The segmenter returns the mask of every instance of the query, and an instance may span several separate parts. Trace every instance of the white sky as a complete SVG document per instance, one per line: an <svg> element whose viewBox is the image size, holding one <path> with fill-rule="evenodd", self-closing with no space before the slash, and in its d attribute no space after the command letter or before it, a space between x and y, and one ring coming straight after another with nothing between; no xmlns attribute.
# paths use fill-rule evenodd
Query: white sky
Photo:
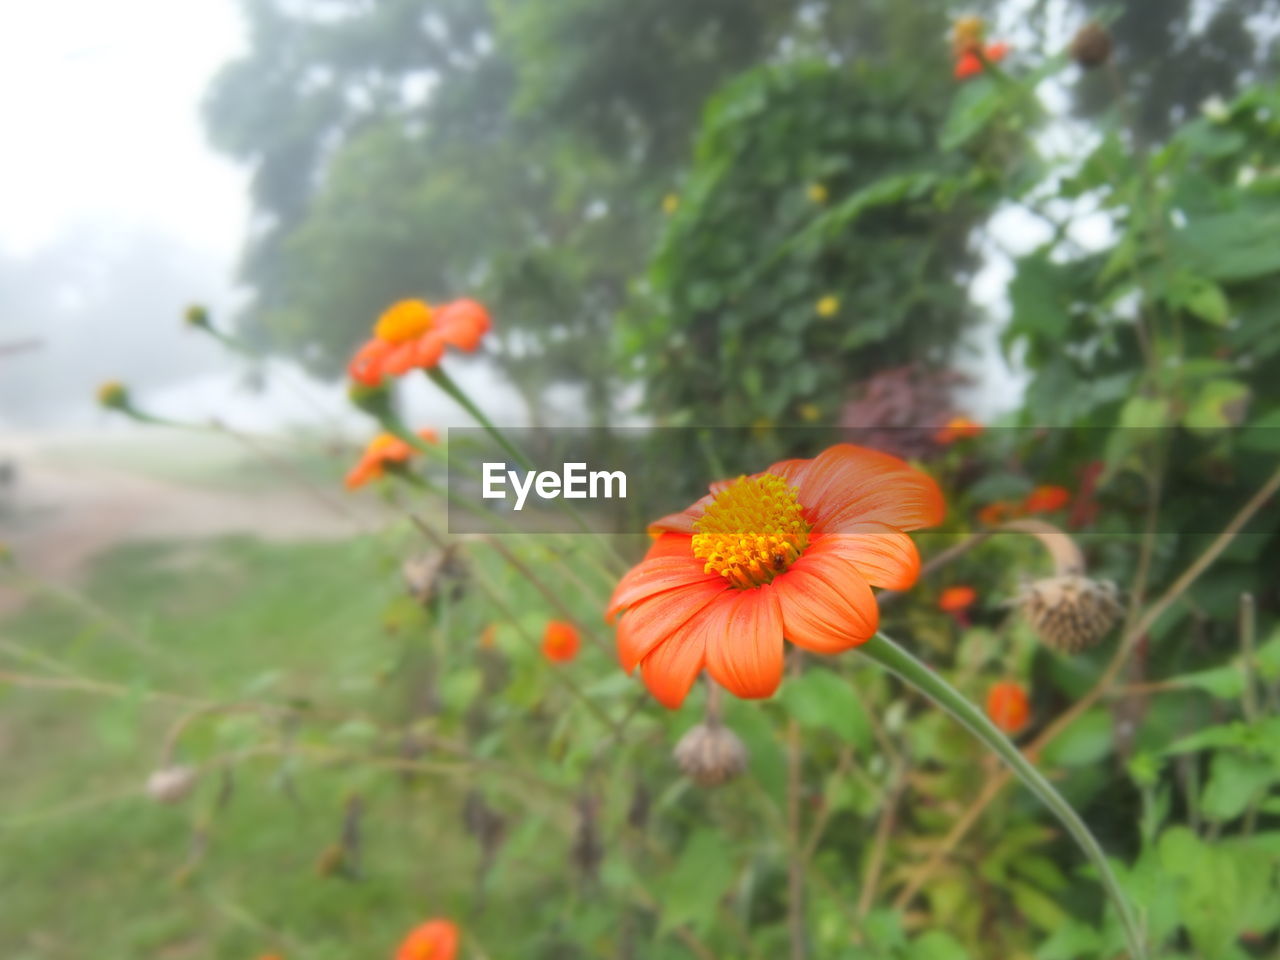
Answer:
<svg viewBox="0 0 1280 960"><path fill-rule="evenodd" d="M212 151L204 137L198 110L205 87L217 69L243 49L243 30L235 0L3 0L0 9L0 248L11 254L31 253L77 222L103 219L162 230L227 264L228 274L243 239L247 217L246 174Z"/></svg>

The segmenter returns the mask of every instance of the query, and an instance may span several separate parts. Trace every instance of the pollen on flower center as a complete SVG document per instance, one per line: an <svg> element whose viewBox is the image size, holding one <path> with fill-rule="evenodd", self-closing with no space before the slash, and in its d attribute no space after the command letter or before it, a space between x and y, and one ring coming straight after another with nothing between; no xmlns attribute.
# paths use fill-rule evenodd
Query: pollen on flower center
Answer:
<svg viewBox="0 0 1280 960"><path fill-rule="evenodd" d="M433 324L433 309L421 300L404 300L394 304L383 313L375 325L374 332L376 338L389 343L401 343L414 339L427 331Z"/></svg>
<svg viewBox="0 0 1280 960"><path fill-rule="evenodd" d="M806 549L811 527L804 517L795 488L780 476L765 474L755 478L741 477L717 495L701 517L695 521L692 549L695 556L705 561L704 572L717 572L739 589L750 589L767 584L786 570Z"/></svg>

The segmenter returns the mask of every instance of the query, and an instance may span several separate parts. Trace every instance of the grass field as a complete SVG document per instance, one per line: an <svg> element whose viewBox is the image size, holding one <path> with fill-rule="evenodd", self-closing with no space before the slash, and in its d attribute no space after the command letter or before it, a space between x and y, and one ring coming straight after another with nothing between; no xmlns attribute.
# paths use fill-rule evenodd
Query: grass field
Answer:
<svg viewBox="0 0 1280 960"><path fill-rule="evenodd" d="M119 548L99 562L86 593L106 611L128 612L129 630L116 632L61 598L41 598L1 628L5 669L122 684L121 694L0 688L0 757L5 775L0 807L0 955L12 960L163 957L253 957L275 950L294 957L385 956L405 929L428 913L449 911L469 892L478 854L459 828L462 789L448 777L420 777L410 785L397 773L307 755L310 721L297 733L294 757L268 754L238 765L229 798L219 803L223 779L211 772L182 806L160 806L140 790L157 760L168 724L195 705L166 699L172 693L201 700L311 703L356 718L371 708L385 720L405 711L405 685L388 680L406 648L383 614L399 591L397 564L383 542L366 539L322 545L266 545L247 540ZM244 746L279 740L279 730L250 713L197 719L182 740L186 758L200 760ZM321 874L324 853L339 837L345 802L357 790L365 803L360 878ZM328 752L379 753L373 726L356 719L332 720L316 718ZM519 882L518 868L503 875L508 895ZM432 816L414 815L427 804Z"/></svg>

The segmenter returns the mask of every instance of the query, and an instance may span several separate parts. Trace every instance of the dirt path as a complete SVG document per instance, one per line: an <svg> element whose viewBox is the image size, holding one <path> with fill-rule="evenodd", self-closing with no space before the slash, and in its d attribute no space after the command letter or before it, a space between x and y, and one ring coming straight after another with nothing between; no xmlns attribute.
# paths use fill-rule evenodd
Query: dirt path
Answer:
<svg viewBox="0 0 1280 960"><path fill-rule="evenodd" d="M14 476L6 482L0 467L0 539L20 560L22 568L46 580L73 584L96 555L117 544L129 541L205 538L242 533L274 540L330 539L350 536L376 527L382 515L374 501L345 497L340 487L333 490L280 477L279 485L263 490L235 490L169 480L102 462L101 446L88 445L85 456L68 455L68 442L0 435L0 463L15 464ZM0 614L11 611L20 601L19 592L0 584Z"/></svg>

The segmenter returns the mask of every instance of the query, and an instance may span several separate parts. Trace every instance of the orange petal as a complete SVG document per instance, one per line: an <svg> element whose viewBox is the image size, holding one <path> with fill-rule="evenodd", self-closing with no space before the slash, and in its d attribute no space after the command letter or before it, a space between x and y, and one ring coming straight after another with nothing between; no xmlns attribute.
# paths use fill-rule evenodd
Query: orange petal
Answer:
<svg viewBox="0 0 1280 960"><path fill-rule="evenodd" d="M663 556L643 561L624 576L615 589L606 612L606 618L612 620L619 611L647 598L664 592L702 582L719 581L716 585L722 589L727 585L724 579L717 574L704 572L704 562L687 553L683 556Z"/></svg>
<svg viewBox="0 0 1280 960"><path fill-rule="evenodd" d="M945 506L941 492L933 479L895 456L849 444L840 444L827 449L812 461L799 479L799 500L816 533L858 532L857 526L867 522L877 522L899 530L911 530L940 523L945 513Z"/></svg>
<svg viewBox="0 0 1280 960"><path fill-rule="evenodd" d="M707 506L714 500L715 492L705 495L685 510L665 516L649 524L648 530L651 534L658 533L677 533L690 535L694 533L694 522L703 515Z"/></svg>
<svg viewBox="0 0 1280 960"><path fill-rule="evenodd" d="M957 79L966 79L970 77L981 73L983 69L983 65L981 59L972 53L966 53L957 60L955 66L954 74Z"/></svg>
<svg viewBox="0 0 1280 960"><path fill-rule="evenodd" d="M721 629L726 610L720 603L710 603L679 629L653 648L641 663L641 676L652 695L667 708L675 709L681 705L705 663L706 640L709 631Z"/></svg>
<svg viewBox="0 0 1280 960"><path fill-rule="evenodd" d="M443 356L445 348L445 338L435 329L427 331L411 343L412 351L412 366L418 368L430 368L438 365Z"/></svg>
<svg viewBox="0 0 1280 960"><path fill-rule="evenodd" d="M804 555L785 573L775 579L770 586L777 592L783 616L785 638L797 645L819 653L835 653L859 644L873 636L878 626L878 608L870 588L856 566L831 548L828 537L810 544Z"/></svg>
<svg viewBox="0 0 1280 960"><path fill-rule="evenodd" d="M856 526L865 531L823 535L822 539L830 542L830 549L852 562L869 585L896 590L906 590L914 584L919 574L920 558L914 542L906 535L880 524L867 523Z"/></svg>
<svg viewBox="0 0 1280 960"><path fill-rule="evenodd" d="M403 343L390 346L382 362L382 369L384 373L397 376L402 375L413 369L416 364L416 341L408 341Z"/></svg>
<svg viewBox="0 0 1280 960"><path fill-rule="evenodd" d="M619 661L628 673L657 646L667 640L729 588L723 578L715 577L718 583L707 580L661 593L636 603L627 610L619 624L616 641Z"/></svg>
<svg viewBox="0 0 1280 960"><path fill-rule="evenodd" d="M358 349L349 364L348 371L353 380L366 386L377 386L383 379L382 363L389 351L389 346L381 340L371 339Z"/></svg>
<svg viewBox="0 0 1280 960"><path fill-rule="evenodd" d="M756 589L738 591L720 602L726 608L721 622L714 624L708 629L706 644L706 667L711 676L728 691L741 698L754 699L769 697L776 691L783 674L783 617L776 592L767 586Z"/></svg>
<svg viewBox="0 0 1280 960"><path fill-rule="evenodd" d="M435 326L446 343L466 351L474 351L491 326L490 316L486 308L476 300L460 299L439 307L435 317Z"/></svg>

